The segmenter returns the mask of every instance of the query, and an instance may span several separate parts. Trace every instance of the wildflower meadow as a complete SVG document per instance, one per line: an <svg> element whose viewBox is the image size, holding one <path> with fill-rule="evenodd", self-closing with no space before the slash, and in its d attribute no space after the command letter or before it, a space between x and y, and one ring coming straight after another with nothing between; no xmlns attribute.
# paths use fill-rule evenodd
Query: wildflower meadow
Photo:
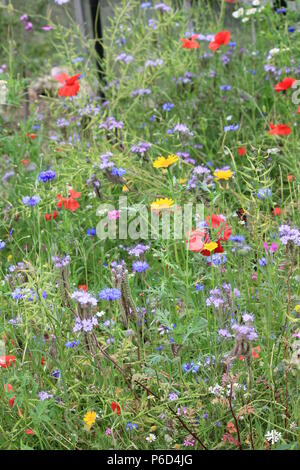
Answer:
<svg viewBox="0 0 300 470"><path fill-rule="evenodd" d="M116 451L297 450L299 430L300 291L299 250L300 244L299 187L300 127L300 1L288 2L221 0L175 1L168 0L99 2L98 14L104 4L107 13L101 39L75 20L72 0L0 1L0 443L0 450L112 450Z"/></svg>

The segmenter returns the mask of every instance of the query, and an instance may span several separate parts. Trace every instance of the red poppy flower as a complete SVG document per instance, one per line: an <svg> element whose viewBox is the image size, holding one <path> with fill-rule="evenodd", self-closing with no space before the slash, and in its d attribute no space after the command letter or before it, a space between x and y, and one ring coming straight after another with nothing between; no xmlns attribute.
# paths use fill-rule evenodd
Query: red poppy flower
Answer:
<svg viewBox="0 0 300 470"><path fill-rule="evenodd" d="M241 156L245 155L247 153L247 149L244 147L239 147L238 150L238 154Z"/></svg>
<svg viewBox="0 0 300 470"><path fill-rule="evenodd" d="M30 162L30 160L28 159L22 159L21 162L24 166L27 166Z"/></svg>
<svg viewBox="0 0 300 470"><path fill-rule="evenodd" d="M111 404L112 411L115 412L116 410L117 415L120 415L121 413L121 409L119 405L115 402L113 401Z"/></svg>
<svg viewBox="0 0 300 470"><path fill-rule="evenodd" d="M289 135L291 132L291 128L288 126L284 124L273 125L273 123L270 123L270 127L269 134L274 135L279 135L277 136L285 135Z"/></svg>
<svg viewBox="0 0 300 470"><path fill-rule="evenodd" d="M57 211L53 211L53 213L51 214L44 214L44 217L46 221L51 221L49 220L54 219L58 216L58 212Z"/></svg>
<svg viewBox="0 0 300 470"><path fill-rule="evenodd" d="M12 409L14 405L15 400L15 396L13 396L13 397L9 399L9 407Z"/></svg>
<svg viewBox="0 0 300 470"><path fill-rule="evenodd" d="M33 133L28 133L30 132L26 133L26 137L30 138L32 140L36 139L37 135Z"/></svg>
<svg viewBox="0 0 300 470"><path fill-rule="evenodd" d="M261 350L260 346L256 346L254 349L253 347L251 352L253 359L258 359L260 357L259 354L259 353Z"/></svg>
<svg viewBox="0 0 300 470"><path fill-rule="evenodd" d="M228 240L231 234L231 227L227 224L225 220L219 216L215 214L212 214L211 217L209 216L206 217L206 224L214 229L219 229L217 233L218 235L219 240L224 241Z"/></svg>
<svg viewBox="0 0 300 470"><path fill-rule="evenodd" d="M74 96L79 92L80 88L80 86L78 80L81 74L77 74L71 77L67 77L69 76L65 74L60 74L55 77L55 79L64 85L58 90L58 95L61 96L65 97Z"/></svg>
<svg viewBox="0 0 300 470"><path fill-rule="evenodd" d="M0 356L0 368L7 368L12 365L15 361L16 360L16 356L12 355L7 355L9 356Z"/></svg>
<svg viewBox="0 0 300 470"><path fill-rule="evenodd" d="M28 435L34 435L35 434L33 430L29 429L27 429L26 431L25 429L25 434Z"/></svg>
<svg viewBox="0 0 300 470"><path fill-rule="evenodd" d="M218 50L222 45L226 45L229 43L231 35L230 36L230 31L221 31L214 36L214 40L209 44L209 48L214 51Z"/></svg>
<svg viewBox="0 0 300 470"><path fill-rule="evenodd" d="M58 204L57 204L59 208L65 208L68 210L75 212L80 206L76 199L80 197L82 193L78 192L77 192L72 189L68 191L70 196L70 197L67 198L63 197L59 194L57 196Z"/></svg>
<svg viewBox="0 0 300 470"><path fill-rule="evenodd" d="M300 114L300 105L297 110L297 113Z"/></svg>
<svg viewBox="0 0 300 470"><path fill-rule="evenodd" d="M80 285L79 283L78 288L78 289L83 291L86 292L87 290L87 285L83 284L85 285Z"/></svg>
<svg viewBox="0 0 300 470"><path fill-rule="evenodd" d="M183 48L191 49L195 49L200 47L198 42L194 40L199 36L197 35L195 35L188 39L186 38L179 39L183 42L182 47Z"/></svg>
<svg viewBox="0 0 300 470"><path fill-rule="evenodd" d="M272 210L272 214L275 216L277 216L281 215L282 211L281 208L277 207L275 207L273 211Z"/></svg>
<svg viewBox="0 0 300 470"><path fill-rule="evenodd" d="M5 392L13 392L13 386L10 384L4 384L4 388Z"/></svg>
<svg viewBox="0 0 300 470"><path fill-rule="evenodd" d="M274 90L278 92L284 91L292 87L292 86L296 80L295 78L287 77L282 81L280 82L274 86Z"/></svg>
<svg viewBox="0 0 300 470"><path fill-rule="evenodd" d="M68 192L71 197L76 199L81 197L81 192L77 192L73 189L69 189Z"/></svg>
<svg viewBox="0 0 300 470"><path fill-rule="evenodd" d="M41 359L41 365L44 365L46 362L43 356Z"/></svg>

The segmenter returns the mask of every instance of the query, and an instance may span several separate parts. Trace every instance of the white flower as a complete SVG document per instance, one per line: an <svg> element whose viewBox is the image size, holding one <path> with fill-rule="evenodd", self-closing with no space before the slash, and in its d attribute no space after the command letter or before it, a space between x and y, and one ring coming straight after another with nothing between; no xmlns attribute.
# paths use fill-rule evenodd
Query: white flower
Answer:
<svg viewBox="0 0 300 470"><path fill-rule="evenodd" d="M250 8L252 9L248 9L246 12L246 15L249 16L254 14L258 11L257 10L256 8Z"/></svg>
<svg viewBox="0 0 300 470"><path fill-rule="evenodd" d="M249 21L249 18L248 17L244 17L242 20L243 23L245 23Z"/></svg>
<svg viewBox="0 0 300 470"><path fill-rule="evenodd" d="M271 430L266 433L265 436L268 442L272 442L271 443L273 446L281 437L281 432L277 432L276 430Z"/></svg>
<svg viewBox="0 0 300 470"><path fill-rule="evenodd" d="M149 436L146 437L146 440L150 443L154 442L156 439L156 438L155 434L151 433L150 432Z"/></svg>
<svg viewBox="0 0 300 470"><path fill-rule="evenodd" d="M252 5L254 7L260 6L260 0L253 0Z"/></svg>
<svg viewBox="0 0 300 470"><path fill-rule="evenodd" d="M272 56L279 53L280 51L280 49L278 48L274 48L270 50L268 54L271 56Z"/></svg>
<svg viewBox="0 0 300 470"><path fill-rule="evenodd" d="M62 5L65 4L69 2L69 0L54 0L56 4L57 3L58 5Z"/></svg>
<svg viewBox="0 0 300 470"><path fill-rule="evenodd" d="M267 153L270 154L276 154L280 153L280 149L278 148L271 148L267 150Z"/></svg>
<svg viewBox="0 0 300 470"><path fill-rule="evenodd" d="M105 315L105 312L103 311L99 311L101 312L96 312L96 316L100 318Z"/></svg>
<svg viewBox="0 0 300 470"><path fill-rule="evenodd" d="M239 8L239 9L233 12L232 15L233 17L237 19L244 15L244 8Z"/></svg>
<svg viewBox="0 0 300 470"><path fill-rule="evenodd" d="M7 83L8 82L4 80L0 80L0 105L6 103L6 96L8 92Z"/></svg>

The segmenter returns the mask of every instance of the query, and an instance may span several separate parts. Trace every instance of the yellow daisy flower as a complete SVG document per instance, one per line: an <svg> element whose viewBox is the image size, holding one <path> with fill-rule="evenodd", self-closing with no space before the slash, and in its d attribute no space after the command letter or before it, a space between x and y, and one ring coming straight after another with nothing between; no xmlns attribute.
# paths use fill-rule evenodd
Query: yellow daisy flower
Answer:
<svg viewBox="0 0 300 470"><path fill-rule="evenodd" d="M226 181L233 177L233 173L230 169L226 170L223 170L219 169L221 170L216 170L214 173L214 175L217 181L222 180L226 180Z"/></svg>
<svg viewBox="0 0 300 470"><path fill-rule="evenodd" d="M95 411L90 411L86 413L83 419L83 420L88 427L90 427L94 424L96 420L96 416L97 416Z"/></svg>
<svg viewBox="0 0 300 470"><path fill-rule="evenodd" d="M166 158L162 156L158 157L153 163L153 167L156 168L167 168L178 161L178 157L175 155L168 155L168 157Z"/></svg>
<svg viewBox="0 0 300 470"><path fill-rule="evenodd" d="M170 198L159 198L155 200L157 201L152 202L151 207L151 209L158 210L166 209L171 208L174 204L174 200Z"/></svg>

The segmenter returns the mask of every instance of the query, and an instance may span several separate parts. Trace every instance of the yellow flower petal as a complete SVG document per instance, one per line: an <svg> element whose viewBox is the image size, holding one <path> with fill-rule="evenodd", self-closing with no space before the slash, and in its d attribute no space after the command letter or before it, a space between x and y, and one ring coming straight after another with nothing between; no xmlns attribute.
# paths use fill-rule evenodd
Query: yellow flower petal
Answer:
<svg viewBox="0 0 300 470"><path fill-rule="evenodd" d="M222 180L228 180L233 177L233 172L229 169L227 170L216 170L214 173L214 175L217 181Z"/></svg>
<svg viewBox="0 0 300 470"><path fill-rule="evenodd" d="M205 249L211 252L217 248L218 246L219 245L215 242L212 242L204 244L204 249Z"/></svg>
<svg viewBox="0 0 300 470"><path fill-rule="evenodd" d="M174 205L174 203L173 199L169 198L159 198L151 204L151 209L158 210L170 208Z"/></svg>

